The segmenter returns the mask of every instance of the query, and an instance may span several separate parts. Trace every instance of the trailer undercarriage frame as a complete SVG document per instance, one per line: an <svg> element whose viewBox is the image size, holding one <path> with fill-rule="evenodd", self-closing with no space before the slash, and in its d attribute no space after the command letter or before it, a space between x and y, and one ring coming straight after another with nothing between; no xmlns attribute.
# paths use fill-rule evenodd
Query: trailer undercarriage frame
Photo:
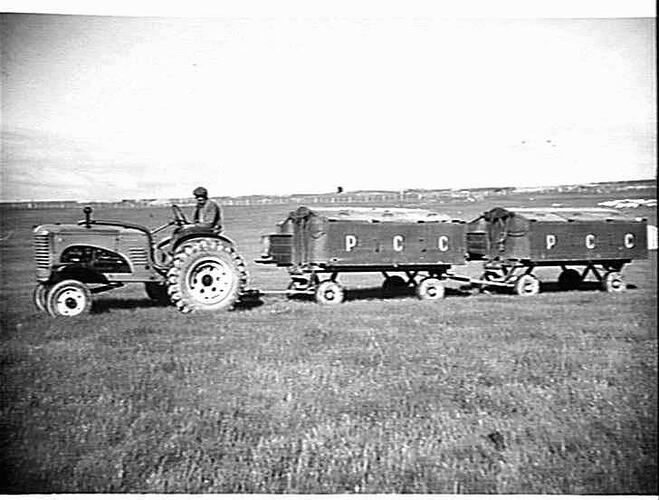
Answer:
<svg viewBox="0 0 659 500"><path fill-rule="evenodd" d="M493 261L484 263L482 275L477 279L464 276L449 274L449 278L459 281L468 282L482 291L493 289L508 289L519 295L534 295L540 292L540 282L533 272L538 267L558 267L562 270L558 278L559 285L566 290L577 289L586 279L590 273L600 285L603 290L609 292L618 292L625 289L625 284L621 274L622 268L631 260L621 259L619 260L577 260L541 261L519 260ZM577 268L581 268L580 272Z"/></svg>

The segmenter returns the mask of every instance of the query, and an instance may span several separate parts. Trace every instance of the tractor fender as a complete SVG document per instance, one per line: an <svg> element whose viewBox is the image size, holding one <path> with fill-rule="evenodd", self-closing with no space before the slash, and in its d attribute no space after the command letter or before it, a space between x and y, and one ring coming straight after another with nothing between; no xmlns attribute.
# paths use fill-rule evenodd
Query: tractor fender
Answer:
<svg viewBox="0 0 659 500"><path fill-rule="evenodd" d="M214 231L209 228L191 227L177 232L173 237L172 248L174 251L184 242L196 241L209 239L222 241L233 248L236 247L235 242L229 238Z"/></svg>

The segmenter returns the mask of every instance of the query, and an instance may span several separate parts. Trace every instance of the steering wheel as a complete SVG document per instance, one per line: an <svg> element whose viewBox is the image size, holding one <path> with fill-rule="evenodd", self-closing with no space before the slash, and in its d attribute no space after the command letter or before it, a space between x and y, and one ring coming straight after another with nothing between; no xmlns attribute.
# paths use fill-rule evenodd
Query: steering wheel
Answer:
<svg viewBox="0 0 659 500"><path fill-rule="evenodd" d="M189 223L185 215L179 206L175 204L171 206L173 214L173 219L177 226L182 226L185 224L189 224Z"/></svg>

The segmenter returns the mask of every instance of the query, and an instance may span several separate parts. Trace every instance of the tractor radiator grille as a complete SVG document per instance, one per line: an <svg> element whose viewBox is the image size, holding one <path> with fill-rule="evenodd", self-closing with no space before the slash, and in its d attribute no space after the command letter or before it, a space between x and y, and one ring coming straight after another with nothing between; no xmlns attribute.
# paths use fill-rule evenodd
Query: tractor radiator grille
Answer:
<svg viewBox="0 0 659 500"><path fill-rule="evenodd" d="M145 266L148 264L148 260L147 251L143 248L129 248L129 256L132 263L134 267L137 266Z"/></svg>
<svg viewBox="0 0 659 500"><path fill-rule="evenodd" d="M35 234L34 237L34 254L36 262L38 268L50 268L51 264L51 254L50 249L49 234Z"/></svg>

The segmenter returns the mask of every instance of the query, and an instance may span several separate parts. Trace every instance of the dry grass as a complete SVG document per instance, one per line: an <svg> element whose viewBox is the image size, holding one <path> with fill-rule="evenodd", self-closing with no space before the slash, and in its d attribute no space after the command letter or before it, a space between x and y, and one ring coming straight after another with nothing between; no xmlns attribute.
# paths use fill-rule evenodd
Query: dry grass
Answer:
<svg viewBox="0 0 659 500"><path fill-rule="evenodd" d="M589 291L542 294L528 299L497 295L462 296L455 294L438 303L422 303L408 296L383 301L368 293L332 309L309 302L269 298L259 307L225 313L185 315L149 303L140 287L129 287L99 298L92 316L57 321L34 311L30 302L31 260L21 247L29 243L29 222L47 214L30 212L11 219L16 236L2 246L2 414L2 492L191 492L328 493L344 492L634 494L657 494L657 393L656 260L631 265L627 274L636 288L618 296ZM230 229L249 260L258 254L258 234L268 231L273 216L267 206L261 214L225 211L237 226ZM254 282L282 285L284 272L251 266ZM363 277L364 286L376 284Z"/></svg>

